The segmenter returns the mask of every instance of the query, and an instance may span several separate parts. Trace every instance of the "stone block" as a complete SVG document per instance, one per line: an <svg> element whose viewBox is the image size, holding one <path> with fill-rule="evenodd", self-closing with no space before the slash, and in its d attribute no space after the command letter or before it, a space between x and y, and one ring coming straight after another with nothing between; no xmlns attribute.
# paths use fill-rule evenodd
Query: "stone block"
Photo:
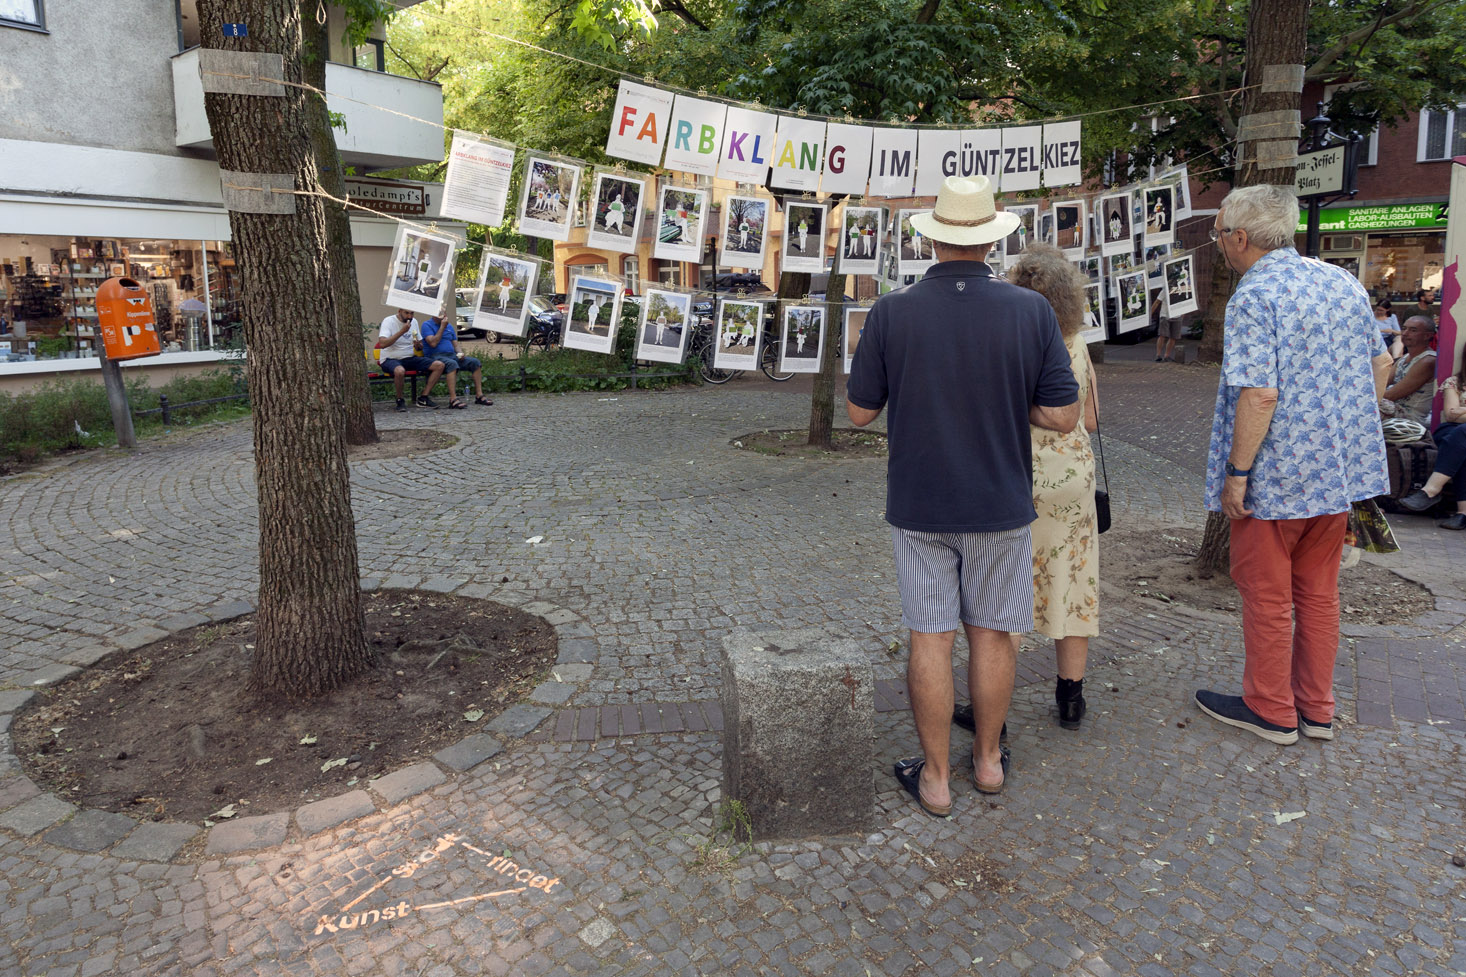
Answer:
<svg viewBox="0 0 1466 977"><path fill-rule="evenodd" d="M594 641L584 638L573 638L566 640L560 640L557 657L557 664L590 663L595 663L599 657L598 648Z"/></svg>
<svg viewBox="0 0 1466 977"><path fill-rule="evenodd" d="M456 595L474 599L487 599L493 594L496 588L488 584L470 582L462 585L454 591Z"/></svg>
<svg viewBox="0 0 1466 977"><path fill-rule="evenodd" d="M535 601L524 604L521 609L526 613L538 616L543 616L554 612L560 609L558 606L544 601Z"/></svg>
<svg viewBox="0 0 1466 977"><path fill-rule="evenodd" d="M381 587L381 578L367 576L369 577L359 577L359 586L362 593L372 593Z"/></svg>
<svg viewBox="0 0 1466 977"><path fill-rule="evenodd" d="M86 644L66 649L59 654L60 661L69 664L84 667L90 667L109 655L119 651L116 647L97 644Z"/></svg>
<svg viewBox="0 0 1466 977"><path fill-rule="evenodd" d="M423 792L444 782L447 778L435 764L428 762L420 762L369 782L368 786L388 804L395 804L409 797Z"/></svg>
<svg viewBox="0 0 1466 977"><path fill-rule="evenodd" d="M544 619L552 625L558 626L572 623L581 619L581 616L575 612L565 608L561 608L544 615Z"/></svg>
<svg viewBox="0 0 1466 977"><path fill-rule="evenodd" d="M135 650L163 639L169 636L169 632L156 627L143 626L123 634L114 639L114 643L121 649L125 651Z"/></svg>
<svg viewBox="0 0 1466 977"><path fill-rule="evenodd" d="M0 815L0 827L23 836L32 836L52 826L75 810L74 806L48 793L42 793Z"/></svg>
<svg viewBox="0 0 1466 977"><path fill-rule="evenodd" d="M502 751L502 744L495 738L486 734L478 733L466 737L458 743L440 750L433 758L454 770L465 771L494 756Z"/></svg>
<svg viewBox="0 0 1466 977"><path fill-rule="evenodd" d="M0 811L13 807L38 795L41 791L28 777L18 776L0 780Z"/></svg>
<svg viewBox="0 0 1466 977"><path fill-rule="evenodd" d="M245 600L237 600L219 604L207 610L207 617L214 622L222 622L252 613L255 609L253 604Z"/></svg>
<svg viewBox="0 0 1466 977"><path fill-rule="evenodd" d="M424 579L419 586L419 590L430 592L446 594L453 593L465 582L460 578L443 575L433 575Z"/></svg>
<svg viewBox="0 0 1466 977"><path fill-rule="evenodd" d="M374 812L375 805L366 791L358 789L333 798L329 798L301 806L295 813L296 824L304 835L309 836Z"/></svg>
<svg viewBox="0 0 1466 977"><path fill-rule="evenodd" d="M875 799L873 771L874 727L874 679L868 659L855 641L833 638L819 629L757 633L738 632L725 636L721 708L724 718L723 797L740 801L748 813L756 840L863 832L871 823Z"/></svg>
<svg viewBox="0 0 1466 977"><path fill-rule="evenodd" d="M44 837L45 841L58 846L88 852L101 852L131 834L137 826L137 822L123 815L92 809L87 809L47 832Z"/></svg>
<svg viewBox="0 0 1466 977"><path fill-rule="evenodd" d="M489 723L488 728L494 732L509 737L523 737L533 731L552 712L547 708L520 703L510 707Z"/></svg>
<svg viewBox="0 0 1466 977"><path fill-rule="evenodd" d="M79 673L80 669L74 665L52 664L25 674L21 680L27 685L35 687L50 686L55 685Z"/></svg>
<svg viewBox="0 0 1466 977"><path fill-rule="evenodd" d="M276 814L251 817L216 824L210 831L206 848L208 854L224 854L279 845L285 840L288 831L290 818L289 812L281 812Z"/></svg>
<svg viewBox="0 0 1466 977"><path fill-rule="evenodd" d="M590 679L594 670L593 665L584 663L574 663L570 664L557 664L553 670L553 674L557 681L568 683L577 683L586 681Z"/></svg>
<svg viewBox="0 0 1466 977"><path fill-rule="evenodd" d="M0 713L10 713L18 711L32 699L36 694L33 690L25 689L7 689L0 692Z"/></svg>
<svg viewBox="0 0 1466 977"><path fill-rule="evenodd" d="M170 632L178 632L209 623L209 619L202 614L194 612L184 612L161 620L156 623L158 627Z"/></svg>
<svg viewBox="0 0 1466 977"><path fill-rule="evenodd" d="M113 849L112 854L116 858L143 861L165 862L173 858L182 847L201 830L195 825L171 822L140 823L131 834Z"/></svg>
<svg viewBox="0 0 1466 977"><path fill-rule="evenodd" d="M542 683L530 692L528 697L531 701L546 705L562 705L576 692L575 686L562 682L548 681Z"/></svg>

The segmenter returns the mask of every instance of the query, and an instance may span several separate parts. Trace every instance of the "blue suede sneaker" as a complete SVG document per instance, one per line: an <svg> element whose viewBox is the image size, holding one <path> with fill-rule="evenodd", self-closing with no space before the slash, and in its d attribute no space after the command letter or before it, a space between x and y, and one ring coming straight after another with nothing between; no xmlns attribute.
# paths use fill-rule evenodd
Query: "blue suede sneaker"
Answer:
<svg viewBox="0 0 1466 977"><path fill-rule="evenodd" d="M1195 694L1195 701L1201 710L1224 724L1247 730L1270 742L1286 746L1297 742L1299 728L1280 726L1264 720L1248 707L1240 696L1229 696L1206 690L1198 690Z"/></svg>

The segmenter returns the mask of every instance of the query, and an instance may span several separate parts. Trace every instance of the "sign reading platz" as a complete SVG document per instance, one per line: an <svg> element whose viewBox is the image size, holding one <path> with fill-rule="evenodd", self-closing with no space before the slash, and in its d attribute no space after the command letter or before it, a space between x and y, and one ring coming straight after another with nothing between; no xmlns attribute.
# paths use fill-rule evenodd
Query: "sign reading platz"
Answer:
<svg viewBox="0 0 1466 977"><path fill-rule="evenodd" d="M1345 145L1299 154L1295 179L1296 194L1300 197L1315 196L1345 192L1346 166Z"/></svg>

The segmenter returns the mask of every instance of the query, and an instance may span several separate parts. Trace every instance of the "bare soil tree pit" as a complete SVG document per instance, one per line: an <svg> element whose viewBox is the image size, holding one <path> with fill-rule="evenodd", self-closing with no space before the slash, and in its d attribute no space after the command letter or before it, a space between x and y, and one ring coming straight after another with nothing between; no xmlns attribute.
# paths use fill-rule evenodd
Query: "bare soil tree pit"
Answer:
<svg viewBox="0 0 1466 977"><path fill-rule="evenodd" d="M1240 612L1241 599L1231 578L1225 574L1204 577L1193 564L1203 536L1199 529L1173 528L1110 531L1100 538L1101 582L1125 596L1138 596L1210 611ZM1428 590L1377 565L1363 562L1340 572L1339 580L1341 619L1346 624L1399 625L1435 608L1434 599Z"/></svg>
<svg viewBox="0 0 1466 977"><path fill-rule="evenodd" d="M558 652L554 628L542 619L491 601L405 590L389 590L363 595L367 637L378 659L375 668L329 696L303 703L257 703L245 694L255 636L253 615L185 631L89 670L41 694L13 725L14 746L28 776L67 801L140 819L211 823L228 817L269 814L340 793L425 758L480 728L550 675Z"/></svg>
<svg viewBox="0 0 1466 977"><path fill-rule="evenodd" d="M884 432L842 428L832 430L830 449L808 445L808 430L764 430L743 435L731 441L732 447L772 456L806 458L886 458L888 454L888 442Z"/></svg>
<svg viewBox="0 0 1466 977"><path fill-rule="evenodd" d="M432 429L418 428L405 428L380 431L378 443L362 445L348 445L348 460L352 462L380 460L402 457L411 457L419 454L448 448L457 443L458 438L454 435Z"/></svg>

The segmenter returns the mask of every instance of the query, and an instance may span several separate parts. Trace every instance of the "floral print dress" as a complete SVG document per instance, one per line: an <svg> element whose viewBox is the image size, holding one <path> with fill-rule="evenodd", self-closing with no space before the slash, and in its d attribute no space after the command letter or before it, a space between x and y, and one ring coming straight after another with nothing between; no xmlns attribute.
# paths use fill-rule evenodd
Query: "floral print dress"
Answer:
<svg viewBox="0 0 1466 977"><path fill-rule="evenodd" d="M1031 526L1035 590L1034 629L1048 638L1092 636L1098 635L1098 539L1094 501L1095 467L1090 438L1082 422L1075 431L1065 434L1032 427L1033 499L1038 518ZM1080 403L1085 404L1090 384L1089 360L1083 340L1077 333L1066 341L1079 390Z"/></svg>

